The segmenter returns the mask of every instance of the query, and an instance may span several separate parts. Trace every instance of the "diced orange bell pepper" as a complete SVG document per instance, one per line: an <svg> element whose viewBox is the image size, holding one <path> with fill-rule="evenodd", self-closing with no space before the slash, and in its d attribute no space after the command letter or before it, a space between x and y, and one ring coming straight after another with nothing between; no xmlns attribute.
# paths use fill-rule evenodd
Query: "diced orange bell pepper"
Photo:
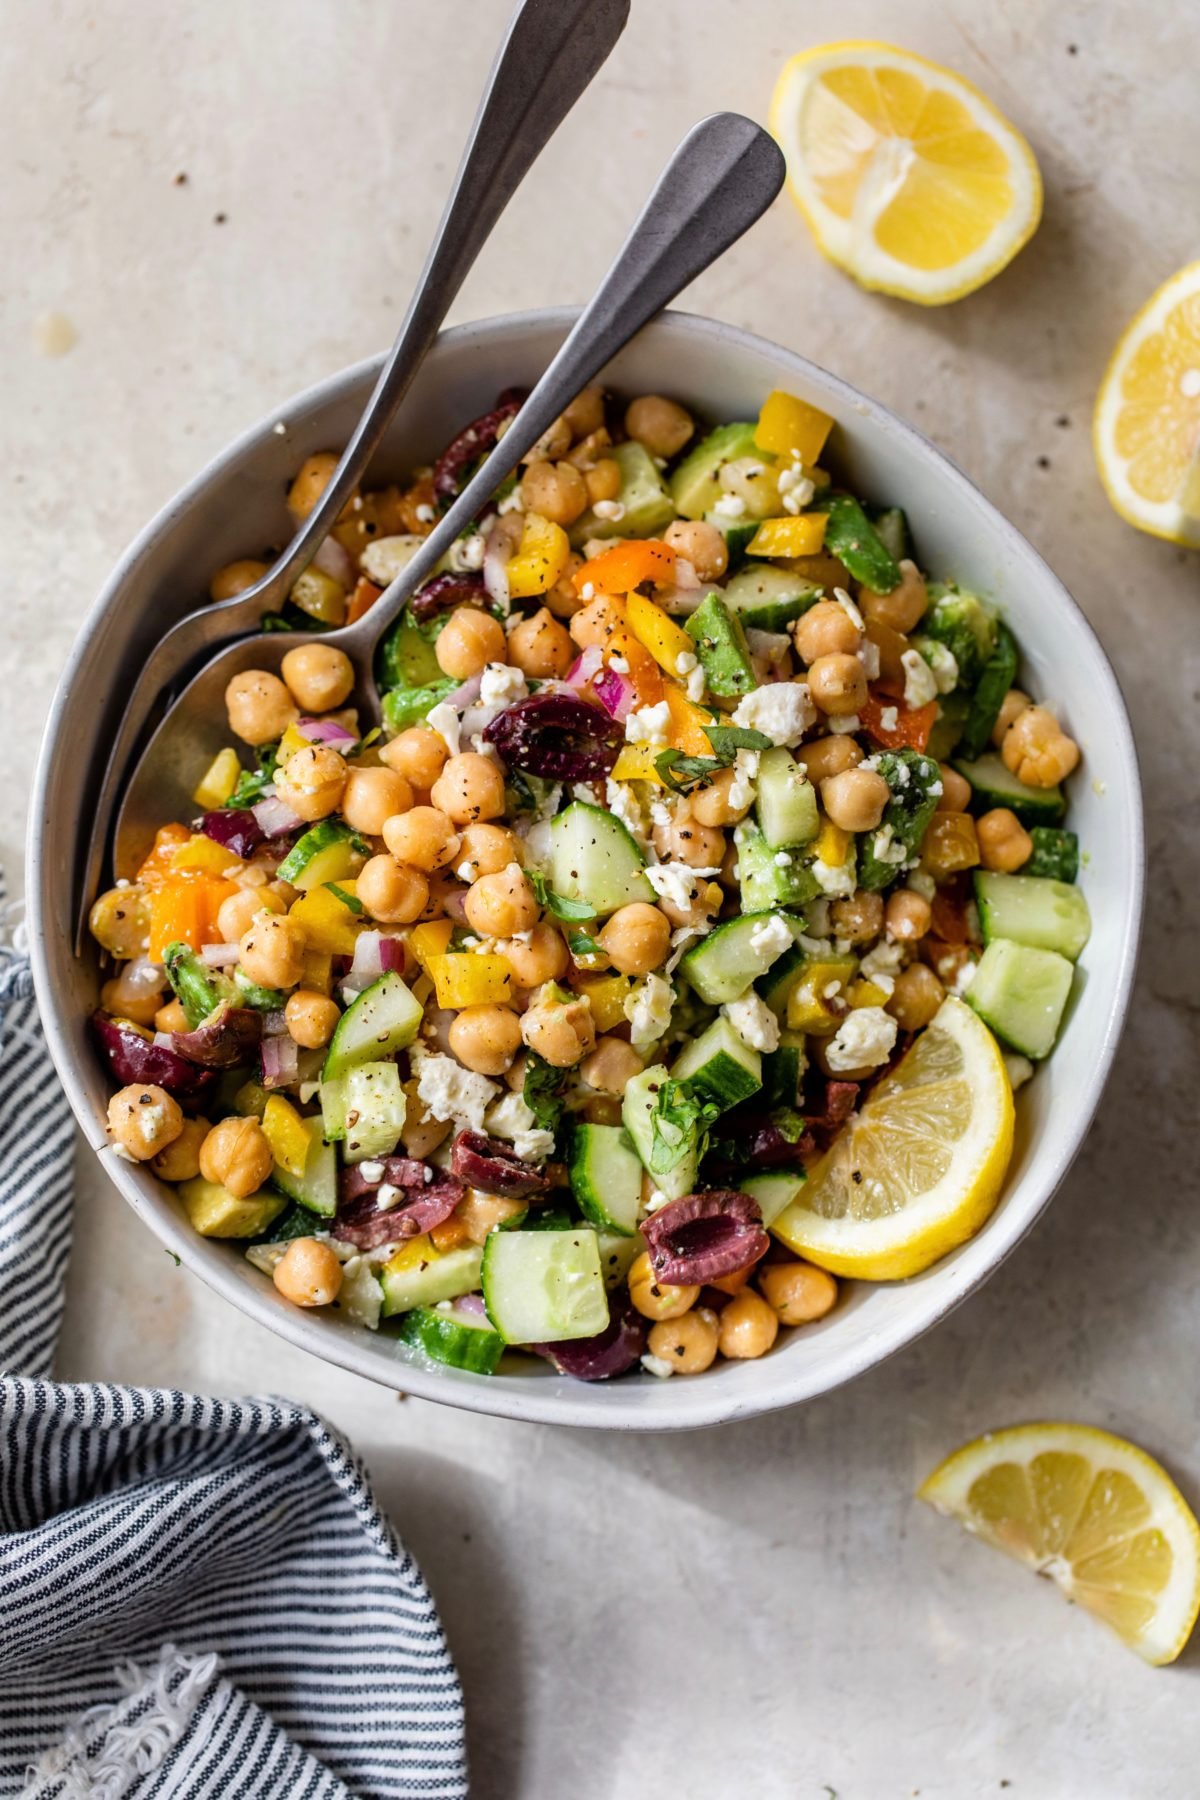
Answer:
<svg viewBox="0 0 1200 1800"><path fill-rule="evenodd" d="M796 557L813 555L823 548L828 516L823 513L809 513L763 520L746 550L749 556L782 557Z"/></svg>
<svg viewBox="0 0 1200 1800"><path fill-rule="evenodd" d="M510 594L513 598L525 598L540 595L554 586L568 565L570 554L569 539L561 526L535 513L527 513L524 518L522 536L516 553L506 565L506 575Z"/></svg>
<svg viewBox="0 0 1200 1800"><path fill-rule="evenodd" d="M456 1010L475 1005L508 1003L515 997L511 966L503 956L498 954L465 952L432 955L427 958L428 972L434 982L439 1008Z"/></svg>
<svg viewBox="0 0 1200 1800"><path fill-rule="evenodd" d="M287 1173L297 1178L302 1178L313 1141L313 1130L283 1095L273 1093L267 1099L261 1121L263 1132L267 1139L275 1163Z"/></svg>
<svg viewBox="0 0 1200 1800"><path fill-rule="evenodd" d="M358 914L327 885L317 885L300 895L289 910L288 917L303 928L306 948L330 955L353 955L359 930L366 923L365 916ZM347 880L338 884L344 892L352 895L353 881Z"/></svg>
<svg viewBox="0 0 1200 1800"><path fill-rule="evenodd" d="M656 746L645 743L623 745L620 751L612 772L613 779L621 781L644 780L660 786L664 785L656 767L656 759L660 752Z"/></svg>
<svg viewBox="0 0 1200 1800"><path fill-rule="evenodd" d="M205 834L197 834L173 853L171 868L173 873L198 872L225 876L231 880L244 872L246 865L243 860Z"/></svg>
<svg viewBox="0 0 1200 1800"><path fill-rule="evenodd" d="M681 655L689 655L695 660L695 644L683 628L652 600L638 593L630 593L626 603L630 627L633 633L662 669L672 676L678 675L678 660Z"/></svg>
<svg viewBox="0 0 1200 1800"><path fill-rule="evenodd" d="M628 595L645 582L670 582L674 576L676 553L670 546L657 539L620 541L582 565L571 578L580 595L590 583L598 593Z"/></svg>
<svg viewBox="0 0 1200 1800"><path fill-rule="evenodd" d="M152 961L162 961L169 944L181 942L198 951L204 944L221 940L215 919L223 901L239 891L235 883L204 874L175 876L166 880L152 890L150 898L150 926L148 955Z"/></svg>
<svg viewBox="0 0 1200 1800"><path fill-rule="evenodd" d="M715 722L712 714L690 701L682 689L671 683L664 683L664 696L669 709L671 722L670 746L686 754L712 756L712 745L705 732L703 724Z"/></svg>
<svg viewBox="0 0 1200 1800"><path fill-rule="evenodd" d="M160 827L156 835L153 848L138 870L136 879L144 887L156 886L172 879L172 872L174 855L181 846L189 841L191 834L185 826L174 822Z"/></svg>
<svg viewBox="0 0 1200 1800"><path fill-rule="evenodd" d="M429 1236L431 1242L437 1251L443 1254L473 1241L466 1224L452 1213L446 1220L431 1229Z"/></svg>
<svg viewBox="0 0 1200 1800"><path fill-rule="evenodd" d="M755 444L763 451L785 457L793 454L807 466L815 463L823 448L833 423L830 416L797 397L782 390L775 390L768 397L762 408L755 431Z"/></svg>
<svg viewBox="0 0 1200 1800"><path fill-rule="evenodd" d="M429 975L429 962L432 957L445 954L454 929L453 922L447 918L416 925L408 935L408 946L421 968Z"/></svg>
<svg viewBox="0 0 1200 1800"><path fill-rule="evenodd" d="M664 683L658 664L630 630L621 629L613 633L606 646L608 654L615 652L624 658L628 667L628 677L633 686L637 708L658 704L664 698Z"/></svg>
<svg viewBox="0 0 1200 1800"><path fill-rule="evenodd" d="M365 614L379 597L383 589L365 577L360 577L351 593L347 610L346 623L353 624Z"/></svg>
<svg viewBox="0 0 1200 1800"><path fill-rule="evenodd" d="M858 710L862 728L878 743L889 749L906 747L924 752L937 717L939 703L934 700L919 708L908 708L898 701L889 701L872 692Z"/></svg>
<svg viewBox="0 0 1200 1800"><path fill-rule="evenodd" d="M606 1032L626 1023L625 1003L634 986L633 978L617 974L577 979L576 985L580 994L588 999L595 1028L601 1032Z"/></svg>

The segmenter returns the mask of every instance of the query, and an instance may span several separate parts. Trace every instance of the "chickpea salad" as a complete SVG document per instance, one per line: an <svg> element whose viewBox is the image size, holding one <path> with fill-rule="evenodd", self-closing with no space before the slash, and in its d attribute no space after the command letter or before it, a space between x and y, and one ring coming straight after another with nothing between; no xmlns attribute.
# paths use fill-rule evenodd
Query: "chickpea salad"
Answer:
<svg viewBox="0 0 1200 1800"><path fill-rule="evenodd" d="M170 1182L198 1234L245 1241L245 1254L287 1300L393 1330L424 1358L487 1375L514 1349L581 1379L687 1375L770 1351L782 1327L808 1327L836 1306L840 1277L888 1279L917 1273L981 1226L998 1198L1012 1141L1012 1091L1054 1047L1090 924L1063 784L1079 763L1079 746L1019 683L1019 649L1005 621L967 586L926 577L895 496L875 505L837 485L830 418L792 394L770 393L757 418L704 428L674 399L646 394L625 403L594 387L576 399L417 593L380 650L385 729L360 735L346 655L317 641L229 682L228 745L196 778L193 818L165 821L138 875L96 900L90 929L111 962L93 1028L115 1083L108 1114L114 1149ZM357 619L401 570L521 404L510 391L407 484L358 493L293 589L279 629ZM287 493L294 518L308 515L337 461L332 452L308 458ZM247 559L216 573L213 599L241 591L267 566Z"/></svg>

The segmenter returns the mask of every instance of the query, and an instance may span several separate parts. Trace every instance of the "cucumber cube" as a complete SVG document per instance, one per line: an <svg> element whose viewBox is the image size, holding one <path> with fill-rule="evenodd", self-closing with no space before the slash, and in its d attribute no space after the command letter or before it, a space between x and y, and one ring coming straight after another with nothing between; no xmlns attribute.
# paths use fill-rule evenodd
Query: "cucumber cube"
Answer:
<svg viewBox="0 0 1200 1800"><path fill-rule="evenodd" d="M1047 1056L1055 1043L1072 983L1073 963L1056 952L997 938L985 948L965 997L975 1011L1007 1045L1035 1061Z"/></svg>

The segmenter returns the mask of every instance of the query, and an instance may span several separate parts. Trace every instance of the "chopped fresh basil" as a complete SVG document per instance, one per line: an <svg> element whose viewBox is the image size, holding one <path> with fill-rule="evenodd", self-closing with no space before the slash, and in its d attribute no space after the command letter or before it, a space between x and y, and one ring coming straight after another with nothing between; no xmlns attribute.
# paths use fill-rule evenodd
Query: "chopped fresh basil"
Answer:
<svg viewBox="0 0 1200 1800"><path fill-rule="evenodd" d="M595 908L585 902L572 900L560 895L550 888L545 876L539 871L532 869L526 871L527 878L534 890L538 903L555 917L566 923L579 922L595 917Z"/></svg>

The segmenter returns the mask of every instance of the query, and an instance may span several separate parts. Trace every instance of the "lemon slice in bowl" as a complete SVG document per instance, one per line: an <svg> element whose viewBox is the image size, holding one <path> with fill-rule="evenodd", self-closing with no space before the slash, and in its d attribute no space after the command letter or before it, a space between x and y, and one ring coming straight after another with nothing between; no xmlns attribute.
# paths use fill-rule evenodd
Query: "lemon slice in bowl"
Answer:
<svg viewBox="0 0 1200 1800"><path fill-rule="evenodd" d="M1200 1610L1200 1526L1174 1483L1160 1465L1134 1445L1102 1430L1071 1423L1033 1423L988 1434L958 1450L928 1477L917 1494L943 1515L957 1518L966 1529L1037 1572L1053 1579L1067 1597L1105 1622L1145 1661L1157 1665L1174 1661L1186 1643Z"/></svg>
<svg viewBox="0 0 1200 1800"><path fill-rule="evenodd" d="M773 1222L772 1231L803 1257L837 1274L879 1281L913 1276L974 1235L996 1206L1012 1150L1014 1117L1011 1088L998 1045L987 1027L967 1005L951 996L894 1069L879 1084L808 1177L800 1196Z"/></svg>
<svg viewBox="0 0 1200 1800"><path fill-rule="evenodd" d="M1094 418L1094 449L1101 477L1114 508L1135 527L1183 546L1200 547L1200 260L1184 268L1157 290L1123 333L1100 387Z"/></svg>
<svg viewBox="0 0 1200 1800"><path fill-rule="evenodd" d="M854 41L830 44L797 54L784 66L773 93L769 124L788 161L789 188L823 253L866 286L929 306L955 300L983 285L1005 266L1033 234L1042 215L1042 184L1036 160L1027 142L979 90L953 71L884 43Z"/></svg>

